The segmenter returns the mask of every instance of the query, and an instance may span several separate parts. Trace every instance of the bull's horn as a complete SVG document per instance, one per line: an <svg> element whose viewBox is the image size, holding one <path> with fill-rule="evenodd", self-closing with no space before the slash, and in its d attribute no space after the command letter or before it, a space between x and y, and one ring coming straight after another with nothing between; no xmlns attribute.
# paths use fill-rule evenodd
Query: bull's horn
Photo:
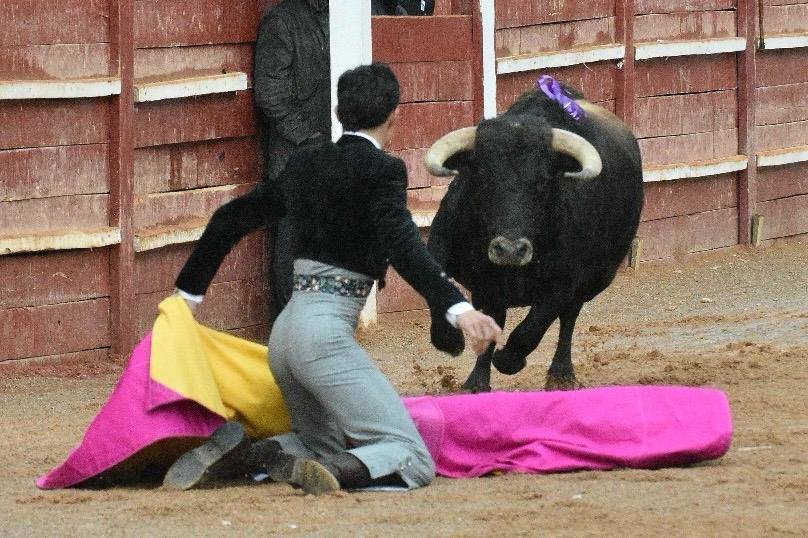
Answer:
<svg viewBox="0 0 808 538"><path fill-rule="evenodd" d="M444 164L447 160L458 152L473 149L476 135L476 127L466 127L451 132L445 135L433 143L426 155L425 160L426 167L431 174L437 176L449 176L458 175L458 171L445 168Z"/></svg>
<svg viewBox="0 0 808 538"><path fill-rule="evenodd" d="M591 179L599 175L602 170L602 162L599 154L595 147L581 136L566 130L553 128L552 149L558 152L563 153L577 160L581 166L581 171L577 172L566 172L565 177L572 179L587 180Z"/></svg>

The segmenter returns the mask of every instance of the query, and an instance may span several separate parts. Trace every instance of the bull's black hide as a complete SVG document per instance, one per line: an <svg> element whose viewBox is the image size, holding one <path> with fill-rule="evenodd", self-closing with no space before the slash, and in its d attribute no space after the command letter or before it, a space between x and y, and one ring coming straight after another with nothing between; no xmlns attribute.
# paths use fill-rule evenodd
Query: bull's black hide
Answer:
<svg viewBox="0 0 808 538"><path fill-rule="evenodd" d="M491 363L502 373L513 374L524 368L527 355L534 350L553 321L560 318L560 338L545 381L548 389L579 388L571 359L571 340L575 323L583 304L592 299L611 283L635 236L643 202L641 157L637 141L629 129L611 113L584 100L579 93L569 90L586 111L586 117L576 121L541 91L526 91L508 111L494 119L482 121L464 146L444 153L438 163L460 171L450 185L431 228L428 247L451 275L471 292L473 303L503 325L508 307L531 306L528 316L514 329L502 350L494 351L493 346L479 358L464 386L468 391L489 391ZM603 166L594 178L568 178L581 168L580 160L551 148L556 128L575 133L588 141L600 157ZM435 347L456 355L463 349L463 335L447 323L441 312L433 316L431 336Z"/></svg>

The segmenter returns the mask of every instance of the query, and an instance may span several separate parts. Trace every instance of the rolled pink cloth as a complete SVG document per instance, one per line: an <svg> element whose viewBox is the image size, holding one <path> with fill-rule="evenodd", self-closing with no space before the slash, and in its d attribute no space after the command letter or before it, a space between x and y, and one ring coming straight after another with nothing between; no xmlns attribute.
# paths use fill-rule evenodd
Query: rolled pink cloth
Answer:
<svg viewBox="0 0 808 538"><path fill-rule="evenodd" d="M616 386L561 392L498 392L479 394L406 398L405 403L436 462L437 474L449 477L477 477L493 471L538 473L621 468L654 468L687 464L717 458L725 454L731 443L733 429L729 405L725 393L715 389L674 386Z"/></svg>

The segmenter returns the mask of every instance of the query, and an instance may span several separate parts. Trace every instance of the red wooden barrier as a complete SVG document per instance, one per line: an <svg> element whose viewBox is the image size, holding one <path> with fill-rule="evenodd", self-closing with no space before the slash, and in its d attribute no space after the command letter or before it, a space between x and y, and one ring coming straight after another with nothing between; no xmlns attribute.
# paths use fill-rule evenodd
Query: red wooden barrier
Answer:
<svg viewBox="0 0 808 538"><path fill-rule="evenodd" d="M51 238L55 248L76 244L58 234L80 232L79 245L97 229L112 230L120 236L119 244L97 250L66 250L0 256L0 324L3 341L15 341L4 348L0 361L48 356L50 360L103 357L109 349L122 355L141 336L156 313L156 303L172 291L174 277L193 246L189 243L135 252L141 234L152 240L162 232L182 232L182 222L195 217L201 225L218 205L249 188L258 175L252 96L248 91L133 105L133 85L140 80L169 80L196 75L239 71L251 74L259 7L255 1L166 2L161 0L105 0L53 2L11 0L0 7L0 80L58 80L113 76L120 79L120 94L112 97L0 101L0 244L15 248L26 236ZM234 250L215 280L202 317L212 325L255 337L267 332L262 312L261 239L257 235Z"/></svg>
<svg viewBox="0 0 808 538"><path fill-rule="evenodd" d="M757 52L756 75L753 85L758 105L754 123L750 128L754 133L759 159L769 150L784 148L808 149L808 121L806 93L808 86L808 55L805 48L767 49ZM808 163L803 160L790 165L758 168L756 190L750 193L754 198L756 212L763 217L762 240L805 233L808 228L808 180ZM763 0L763 41L771 41L772 37L785 36L808 37L808 2L793 0Z"/></svg>
<svg viewBox="0 0 808 538"><path fill-rule="evenodd" d="M110 351L124 355L154 319L157 303L173 290L173 279L193 246L191 242L216 207L249 188L260 177L254 111L250 89L134 104L134 85L241 71L250 85L255 34L261 13L278 0L67 0L57 3L40 0L10 0L0 3L0 81L77 80L106 76L120 81L120 94L82 98L0 100L0 339L6 342L0 360L102 360ZM499 61L624 46L624 57L498 75L497 109L504 110L544 72L581 88L589 98L621 115L639 135L645 165L656 172L709 163L738 163L738 155L749 157L749 166L697 177L646 183L646 205L640 229L644 260L671 258L748 241L751 216L763 216L763 240L808 233L808 47L808 0L763 0L763 40L774 44L757 51L757 0L497 0L495 44ZM427 148L437 137L455 128L475 124L481 113L480 21L475 0L439 0L434 17L378 18L373 21L374 58L390 63L402 84L402 106L391 151L405 160L410 172L410 205L421 214L435 210L447 181L429 176L421 163ZM267 328L263 313L262 236L255 233L233 250L216 276L201 314L203 321L241 335L263 339ZM424 307L423 302L392 270L378 303L380 313ZM725 47L725 52L635 58L635 49L655 45ZM56 252L25 251L45 243Z"/></svg>

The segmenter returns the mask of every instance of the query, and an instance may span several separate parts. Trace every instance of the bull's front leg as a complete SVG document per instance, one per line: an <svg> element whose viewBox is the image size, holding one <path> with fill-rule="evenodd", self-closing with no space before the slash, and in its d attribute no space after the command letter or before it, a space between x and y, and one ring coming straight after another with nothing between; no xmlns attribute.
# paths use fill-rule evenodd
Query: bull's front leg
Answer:
<svg viewBox="0 0 808 538"><path fill-rule="evenodd" d="M491 344L484 353L477 357L474 368L462 386L462 390L474 393L487 392L491 392L491 387L490 382L492 357L495 349L495 344ZM485 313L491 316L500 327L504 326L506 315L506 308L502 307L496 308L488 308L484 307L480 309Z"/></svg>
<svg viewBox="0 0 808 538"><path fill-rule="evenodd" d="M571 358L571 343L575 324L583 303L576 303L564 309L559 316L560 326L557 348L548 371L546 379L545 390L574 390L583 386L576 378Z"/></svg>
<svg viewBox="0 0 808 538"><path fill-rule="evenodd" d="M511 333L504 348L494 352L492 361L495 368L502 373L509 375L516 374L526 366L526 358L538 345L546 332L557 316L556 309L547 305L534 305L526 317Z"/></svg>

